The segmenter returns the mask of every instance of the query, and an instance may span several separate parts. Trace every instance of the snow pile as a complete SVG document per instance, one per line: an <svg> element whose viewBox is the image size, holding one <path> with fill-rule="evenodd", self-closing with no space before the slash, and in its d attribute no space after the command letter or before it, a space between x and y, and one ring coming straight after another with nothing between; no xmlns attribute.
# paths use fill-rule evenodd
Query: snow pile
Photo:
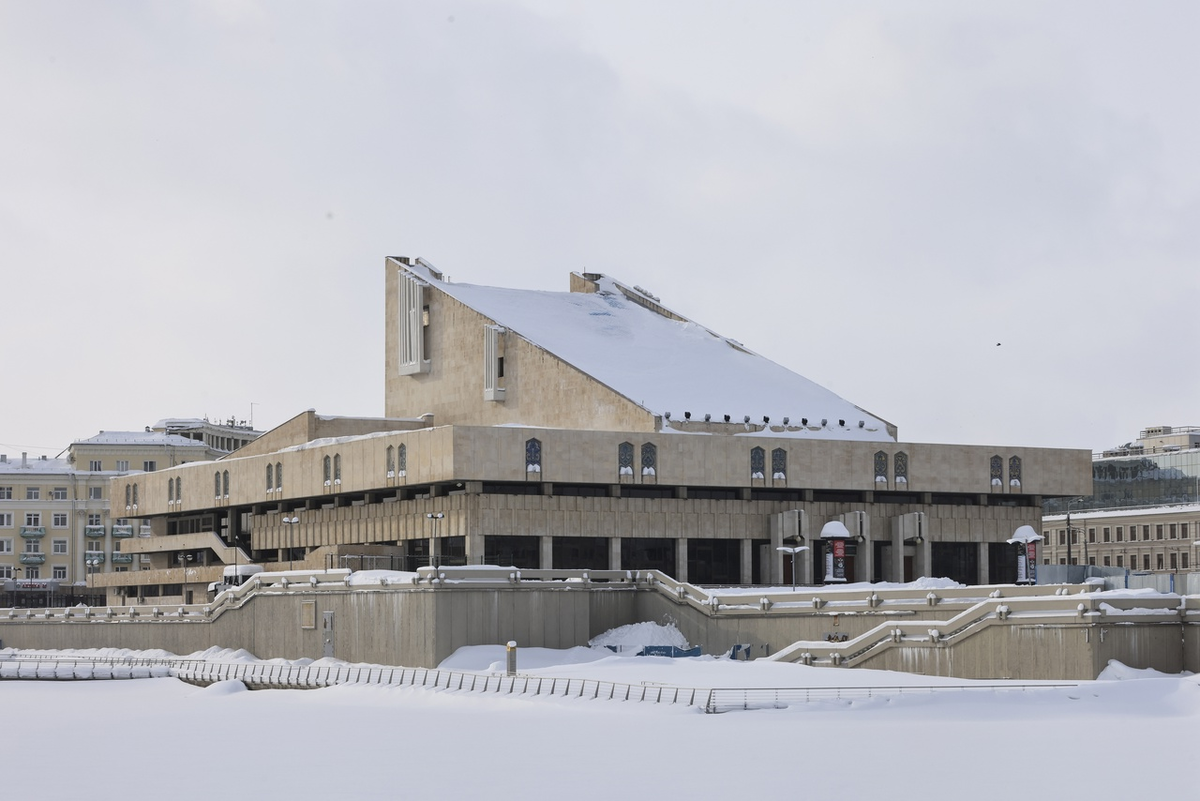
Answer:
<svg viewBox="0 0 1200 801"><path fill-rule="evenodd" d="M646 646L673 646L686 651L690 646L687 640L674 624L664 626L650 622L641 622L612 629L590 640L589 647L596 649L614 649L618 651L637 650Z"/></svg>

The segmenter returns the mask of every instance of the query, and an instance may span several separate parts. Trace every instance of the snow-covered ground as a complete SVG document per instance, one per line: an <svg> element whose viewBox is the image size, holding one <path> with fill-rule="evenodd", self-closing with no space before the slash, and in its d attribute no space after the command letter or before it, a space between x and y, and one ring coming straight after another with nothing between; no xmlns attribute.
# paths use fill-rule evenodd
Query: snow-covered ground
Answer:
<svg viewBox="0 0 1200 801"><path fill-rule="evenodd" d="M229 797L375 799L608 799L616 797L777 798L1009 799L1066 797L1102 786L1107 797L1192 797L1197 785L1189 755L1200 718L1200 680L1191 676L1167 676L1113 665L1098 681L1063 690L948 692L793 704L790 708L705 714L698 709L600 700L463 694L406 687L343 686L321 690L248 691L238 681L197 688L171 678L68 682L0 681L0 752L9 756L5 790L12 795L122 799L144 793L160 798L205 799ZM537 675L705 687L885 686L964 682L911 675L703 657L684 659L620 656L602 645L686 644L674 629L639 623L596 638L593 648L519 650L519 671ZM504 665L504 645L463 648L442 665L457 670L494 671ZM212 649L203 657L243 661L251 655Z"/></svg>

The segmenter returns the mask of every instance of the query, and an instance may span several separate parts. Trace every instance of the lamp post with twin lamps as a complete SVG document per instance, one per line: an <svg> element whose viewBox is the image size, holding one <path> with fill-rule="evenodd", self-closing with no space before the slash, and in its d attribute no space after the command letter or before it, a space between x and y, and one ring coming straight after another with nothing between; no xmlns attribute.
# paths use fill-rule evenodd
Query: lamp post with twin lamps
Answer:
<svg viewBox="0 0 1200 801"><path fill-rule="evenodd" d="M289 572L293 568L293 549L292 527L296 525L300 522L298 516L286 516L282 518L282 523L288 526L288 532L287 539L289 563Z"/></svg>
<svg viewBox="0 0 1200 801"><path fill-rule="evenodd" d="M797 577L797 554L801 552L809 550L809 546L777 546L776 550L790 554L791 560L792 590L794 593L796 591Z"/></svg>
<svg viewBox="0 0 1200 801"><path fill-rule="evenodd" d="M444 519L444 513L439 512L433 513L426 513L426 518L432 521L432 535L429 546L430 550L430 565L435 568L439 565L436 564L439 549L437 544L438 522Z"/></svg>

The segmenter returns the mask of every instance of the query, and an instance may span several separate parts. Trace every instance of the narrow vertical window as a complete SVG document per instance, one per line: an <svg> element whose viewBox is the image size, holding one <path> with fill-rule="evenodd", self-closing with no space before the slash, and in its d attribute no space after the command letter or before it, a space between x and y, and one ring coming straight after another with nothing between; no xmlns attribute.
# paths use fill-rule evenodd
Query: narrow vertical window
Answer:
<svg viewBox="0 0 1200 801"><path fill-rule="evenodd" d="M505 329L499 326L487 325L484 328L484 401L503 401L505 397L505 389L503 385L504 339Z"/></svg>
<svg viewBox="0 0 1200 801"><path fill-rule="evenodd" d="M894 479L895 484L898 489L902 485L907 485L908 479L908 454L902 451L895 454L893 462Z"/></svg>
<svg viewBox="0 0 1200 801"><path fill-rule="evenodd" d="M777 448L772 451L772 478L775 480L786 480L787 476L787 451L782 448Z"/></svg>
<svg viewBox="0 0 1200 801"><path fill-rule="evenodd" d="M424 285L415 277L401 271L398 277L397 318L398 371L400 375L410 375L429 371L425 338L428 325L428 305L424 303Z"/></svg>
<svg viewBox="0 0 1200 801"><path fill-rule="evenodd" d="M525 461L527 474L540 474L542 471L542 444L539 439L533 438L526 441L525 446Z"/></svg>
<svg viewBox="0 0 1200 801"><path fill-rule="evenodd" d="M397 453L397 462L398 474L402 477L406 476L407 464L407 445L403 443L399 445Z"/></svg>
<svg viewBox="0 0 1200 801"><path fill-rule="evenodd" d="M1009 460L1009 487L1020 489L1022 477L1022 465L1020 457L1012 456Z"/></svg>
<svg viewBox="0 0 1200 801"><path fill-rule="evenodd" d="M874 480L876 484L882 484L886 486L888 482L888 454L883 451L877 451L874 455L873 464L874 462Z"/></svg>
<svg viewBox="0 0 1200 801"><path fill-rule="evenodd" d="M334 484L341 484L342 471L341 470L341 458L340 454L335 454L333 458Z"/></svg>
<svg viewBox="0 0 1200 801"><path fill-rule="evenodd" d="M278 461L275 465L275 479L276 483L275 487L277 493L282 492L283 484L283 478L282 463Z"/></svg>
<svg viewBox="0 0 1200 801"><path fill-rule="evenodd" d="M222 488L223 490L222 494L224 498L228 498L230 486L229 479L229 470L222 471Z"/></svg>
<svg viewBox="0 0 1200 801"><path fill-rule="evenodd" d="M177 505L182 503L182 478L178 476L175 480L175 496Z"/></svg>
<svg viewBox="0 0 1200 801"><path fill-rule="evenodd" d="M325 486L331 486L332 470L332 461L330 456L326 455L323 459L323 478Z"/></svg>
<svg viewBox="0 0 1200 801"><path fill-rule="evenodd" d="M386 477L391 478L395 477L396 473L395 450L394 446L389 445L386 450Z"/></svg>
<svg viewBox="0 0 1200 801"><path fill-rule="evenodd" d="M641 454L642 476L656 476L657 466L657 451L656 446L652 443L644 443L641 448Z"/></svg>
<svg viewBox="0 0 1200 801"><path fill-rule="evenodd" d="M219 499L221 495L221 478L220 471L217 471L214 475L214 497Z"/></svg>
<svg viewBox="0 0 1200 801"><path fill-rule="evenodd" d="M750 450L750 473L752 479L761 479L765 478L765 449L756 446Z"/></svg>
<svg viewBox="0 0 1200 801"><path fill-rule="evenodd" d="M990 461L990 482L992 487L1001 487L1003 484L1003 459L998 455L993 455Z"/></svg>
<svg viewBox="0 0 1200 801"><path fill-rule="evenodd" d="M132 490L132 494L133 508L136 509L139 504L139 491L138 484L134 482Z"/></svg>
<svg viewBox="0 0 1200 801"><path fill-rule="evenodd" d="M126 509L130 509L132 504L132 489L130 484L125 484L125 503Z"/></svg>
<svg viewBox="0 0 1200 801"><path fill-rule="evenodd" d="M175 501L174 488L174 479L168 479L168 505L174 505Z"/></svg>
<svg viewBox="0 0 1200 801"><path fill-rule="evenodd" d="M266 490L269 494L274 492L274 468L273 463L268 463L266 466Z"/></svg>
<svg viewBox="0 0 1200 801"><path fill-rule="evenodd" d="M628 475L632 476L634 472L633 468L634 462L634 447L632 443L628 442L619 443L618 450L618 459L619 475Z"/></svg>

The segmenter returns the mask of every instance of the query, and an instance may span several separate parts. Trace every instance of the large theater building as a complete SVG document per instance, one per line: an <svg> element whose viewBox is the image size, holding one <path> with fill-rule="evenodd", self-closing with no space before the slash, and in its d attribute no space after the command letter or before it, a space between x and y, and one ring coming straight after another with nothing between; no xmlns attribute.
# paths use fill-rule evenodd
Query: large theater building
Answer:
<svg viewBox="0 0 1200 801"><path fill-rule="evenodd" d="M95 577L114 599L198 600L226 566L251 562L273 569L371 565L410 569L430 563L504 564L525 568L658 569L696 584L790 583L793 556L777 548L809 546L795 556L798 583L823 583L829 524L837 521L847 580L899 581L932 574L971 584L1014 581L1017 549L1006 542L1021 525L1039 526L1043 500L1087 493L1091 485L1090 453L1081 450L904 443L893 424L665 307L656 297L601 274L572 273L569 292L526 291L453 283L422 259L395 258L386 259L386 335L384 417L368 419L324 416L307 411L224 458L115 480L112 498L126 497L121 482L138 481L139 507L113 511L138 521L142 534L127 545L141 570Z"/></svg>

